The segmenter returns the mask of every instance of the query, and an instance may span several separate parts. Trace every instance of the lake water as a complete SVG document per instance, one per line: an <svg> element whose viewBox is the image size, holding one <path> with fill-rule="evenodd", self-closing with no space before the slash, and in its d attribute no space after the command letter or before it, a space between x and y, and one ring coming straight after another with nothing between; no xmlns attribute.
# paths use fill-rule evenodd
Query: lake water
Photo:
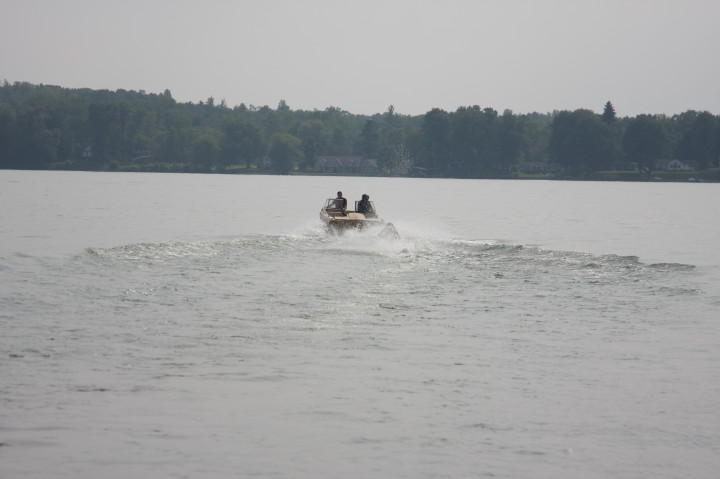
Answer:
<svg viewBox="0 0 720 479"><path fill-rule="evenodd" d="M478 478L716 478L720 469L720 185L570 182L0 171L0 478ZM351 201L368 192L383 218L396 224L401 240L384 239L371 232L327 235L321 226L317 211L340 188Z"/></svg>

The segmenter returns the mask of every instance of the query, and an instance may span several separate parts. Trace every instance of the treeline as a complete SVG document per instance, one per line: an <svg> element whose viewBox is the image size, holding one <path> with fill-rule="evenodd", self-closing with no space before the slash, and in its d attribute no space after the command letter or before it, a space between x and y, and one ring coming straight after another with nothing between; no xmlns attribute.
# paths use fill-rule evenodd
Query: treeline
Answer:
<svg viewBox="0 0 720 479"><path fill-rule="evenodd" d="M320 156L351 156L378 160L378 174L469 178L510 177L530 171L551 172L560 176L579 177L601 171L616 170L636 171L639 177L650 175L656 160L676 158L703 170L717 167L720 156L720 117L707 112L690 111L670 117L661 114L619 118L609 101L600 115L584 110L523 114L471 106L449 112L437 108L417 117L396 113L393 107L374 115L357 115L332 107L319 111L292 110L283 100L274 108L241 104L232 108L211 98L198 103L177 103L168 90L159 95L142 91L74 89L7 81L0 87L0 169L44 169L238 172L266 171L284 174L295 170L313 173Z"/></svg>

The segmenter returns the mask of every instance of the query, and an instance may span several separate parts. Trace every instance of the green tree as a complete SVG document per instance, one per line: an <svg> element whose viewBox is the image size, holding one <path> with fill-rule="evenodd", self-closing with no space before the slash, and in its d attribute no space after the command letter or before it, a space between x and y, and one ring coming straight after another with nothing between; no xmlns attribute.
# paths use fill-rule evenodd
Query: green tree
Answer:
<svg viewBox="0 0 720 479"><path fill-rule="evenodd" d="M335 107L330 107L319 113L318 119L326 123L331 129L331 135L325 151L321 154L332 155L343 155L356 154L354 148L358 142L357 137L363 126L353 124L352 115L345 111Z"/></svg>
<svg viewBox="0 0 720 479"><path fill-rule="evenodd" d="M513 115L512 111L506 110L502 115L501 120L499 142L499 168L508 171L518 165L522 160L524 156L525 142L526 144L524 132L525 121L520 117Z"/></svg>
<svg viewBox="0 0 720 479"><path fill-rule="evenodd" d="M622 147L623 151L629 160L637 162L639 171L652 171L654 160L661 159L670 152L669 137L665 127L660 118L650 115L639 115L629 121L622 139Z"/></svg>
<svg viewBox="0 0 720 479"><path fill-rule="evenodd" d="M60 130L56 128L49 128L50 113L40 105L32 105L22 109L18 114L16 126L17 140L15 153L19 164L21 168L36 169L45 169L58 160L57 153L60 142Z"/></svg>
<svg viewBox="0 0 720 479"><path fill-rule="evenodd" d="M614 107L610 101L605 104L603 112L601 116L602 121L609 125L615 122L617 118L616 116L616 112Z"/></svg>
<svg viewBox="0 0 720 479"><path fill-rule="evenodd" d="M548 145L550 157L565 169L569 174L602 170L607 169L616 157L612 133L608 125L602 122L599 116L588 110L580 109L572 112L562 111L556 114L552 124L550 140Z"/></svg>
<svg viewBox="0 0 720 479"><path fill-rule="evenodd" d="M522 123L521 130L523 150L521 156L523 162L536 162L547 163L548 159L548 146L552 122L551 115L527 114L522 116Z"/></svg>
<svg viewBox="0 0 720 479"><path fill-rule="evenodd" d="M15 112L9 107L0 103L0 168L18 168L22 166L18 164L15 153L16 145L16 140L17 134L15 130Z"/></svg>
<svg viewBox="0 0 720 479"><path fill-rule="evenodd" d="M303 168L313 167L318 153L326 150L332 136L332 130L326 123L318 119L313 118L304 121L299 124L296 134L301 140L304 157L302 164Z"/></svg>
<svg viewBox="0 0 720 479"><path fill-rule="evenodd" d="M270 145L270 156L273 168L276 173L286 175L292 170L294 165L302 161L304 155L301 148L302 143L300 139L292 135L285 133L276 133L271 138Z"/></svg>
<svg viewBox="0 0 720 479"><path fill-rule="evenodd" d="M394 106L390 104L386 112L385 117L386 124L389 126L393 126L395 122L396 118Z"/></svg>
<svg viewBox="0 0 720 479"><path fill-rule="evenodd" d="M465 177L483 168L484 162L488 159L481 154L485 126L482 112L478 106L472 107L460 107L450 116L451 130L451 143L452 155L446 158L447 166L450 173L455 176Z"/></svg>
<svg viewBox="0 0 720 479"><path fill-rule="evenodd" d="M696 161L702 170L716 166L719 166L717 162L720 158L720 118L713 115L708 112L702 112L696 114L690 126L684 133L678 147L678 154L680 158L690 161Z"/></svg>
<svg viewBox="0 0 720 479"><path fill-rule="evenodd" d="M360 135L360 149L363 156L367 158L377 158L381 147L381 132L378 123L371 119L367 119Z"/></svg>
<svg viewBox="0 0 720 479"><path fill-rule="evenodd" d="M90 134L92 145L92 159L95 166L99 166L107 164L112 160L117 161L119 158L122 133L120 110L117 102L105 102L101 103L93 103L89 105L89 112Z"/></svg>
<svg viewBox="0 0 720 479"><path fill-rule="evenodd" d="M193 138L191 147L192 151L192 170L197 171L209 171L212 167L217 165L220 151L220 143L219 134L216 130L210 129L197 130Z"/></svg>
<svg viewBox="0 0 720 479"><path fill-rule="evenodd" d="M222 164L226 166L241 164L244 161L248 169L252 162L261 157L265 150L264 143L261 132L258 126L245 120L239 119L231 119L226 122L223 128L223 135L220 146L220 156Z"/></svg>
<svg viewBox="0 0 720 479"><path fill-rule="evenodd" d="M288 113L291 111L290 107L288 106L285 100L280 100L280 101L277 108L277 112Z"/></svg>
<svg viewBox="0 0 720 479"><path fill-rule="evenodd" d="M190 129L188 128L183 129L173 128L164 132L158 156L161 162L173 164L191 164L193 156Z"/></svg>
<svg viewBox="0 0 720 479"><path fill-rule="evenodd" d="M493 171L501 167L501 127L497 111L490 108L480 109L478 105L470 107L460 107L451 117L451 131L452 157L449 166L453 174L461 176L482 176L484 171Z"/></svg>
<svg viewBox="0 0 720 479"><path fill-rule="evenodd" d="M417 161L418 166L433 170L436 174L444 171L450 158L451 148L451 139L450 134L451 130L449 114L445 111L437 108L435 108L425 114L420 131L421 139L421 150Z"/></svg>

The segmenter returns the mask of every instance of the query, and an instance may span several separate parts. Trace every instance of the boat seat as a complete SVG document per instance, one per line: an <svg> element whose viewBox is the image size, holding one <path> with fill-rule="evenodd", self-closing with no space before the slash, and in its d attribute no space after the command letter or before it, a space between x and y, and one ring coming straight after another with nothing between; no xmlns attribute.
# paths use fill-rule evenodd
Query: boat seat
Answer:
<svg viewBox="0 0 720 479"><path fill-rule="evenodd" d="M341 209L333 208L327 208L326 211L330 216L334 217L339 216L343 216L342 210Z"/></svg>

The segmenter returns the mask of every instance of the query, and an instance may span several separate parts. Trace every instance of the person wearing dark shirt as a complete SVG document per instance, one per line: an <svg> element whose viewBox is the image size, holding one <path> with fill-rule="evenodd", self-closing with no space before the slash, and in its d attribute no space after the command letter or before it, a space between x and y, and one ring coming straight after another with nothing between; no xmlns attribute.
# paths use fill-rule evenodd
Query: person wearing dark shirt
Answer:
<svg viewBox="0 0 720 479"><path fill-rule="evenodd" d="M335 204L336 208L342 209L344 211L347 207L347 199L343 197L342 191L337 191L337 196L335 200Z"/></svg>
<svg viewBox="0 0 720 479"><path fill-rule="evenodd" d="M361 199L358 203L357 212L369 216L373 214L372 206L369 200L369 195L363 194Z"/></svg>

